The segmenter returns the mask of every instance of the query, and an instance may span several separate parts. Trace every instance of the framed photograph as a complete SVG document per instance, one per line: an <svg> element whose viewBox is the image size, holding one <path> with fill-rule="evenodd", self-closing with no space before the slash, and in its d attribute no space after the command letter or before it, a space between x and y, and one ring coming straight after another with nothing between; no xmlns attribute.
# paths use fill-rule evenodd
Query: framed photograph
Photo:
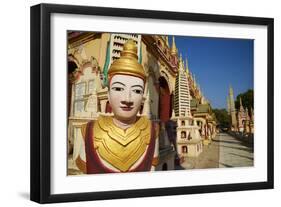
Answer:
<svg viewBox="0 0 281 207"><path fill-rule="evenodd" d="M232 191L267 189L273 188L273 57L273 19L269 18L233 16L112 8L46 4L31 6L31 200L41 203L63 202L157 196Z"/></svg>

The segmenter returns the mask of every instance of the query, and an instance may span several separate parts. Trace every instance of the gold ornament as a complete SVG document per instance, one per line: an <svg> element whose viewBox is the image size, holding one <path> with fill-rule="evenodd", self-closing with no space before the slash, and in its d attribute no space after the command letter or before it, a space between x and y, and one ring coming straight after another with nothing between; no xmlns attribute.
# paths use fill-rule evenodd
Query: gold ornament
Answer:
<svg viewBox="0 0 281 207"><path fill-rule="evenodd" d="M150 135L151 127L150 121L145 117L140 117L138 121L132 126L125 130L117 127L113 122L113 118L106 116L100 116L96 123L95 121L93 131L94 129L94 146L100 157L108 163L122 172L128 171L140 158L145 152L149 144L151 139Z"/></svg>
<svg viewBox="0 0 281 207"><path fill-rule="evenodd" d="M146 75L142 65L138 63L137 48L135 43L133 40L129 39L124 45L123 51L121 53L121 57L112 63L108 72L109 79L113 76L117 74L126 75L130 75L138 77L144 80L145 82L146 76Z"/></svg>

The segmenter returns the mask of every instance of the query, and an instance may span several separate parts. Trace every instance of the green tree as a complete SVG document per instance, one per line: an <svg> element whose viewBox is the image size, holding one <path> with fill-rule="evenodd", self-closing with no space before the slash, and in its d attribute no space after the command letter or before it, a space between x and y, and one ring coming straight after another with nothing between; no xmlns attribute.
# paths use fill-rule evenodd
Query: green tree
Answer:
<svg viewBox="0 0 281 207"><path fill-rule="evenodd" d="M228 128L230 125L230 118L226 110L227 109L213 109L213 111L215 114L216 118L218 122L218 124L220 128Z"/></svg>
<svg viewBox="0 0 281 207"><path fill-rule="evenodd" d="M238 111L240 108L240 96L241 98L244 109L248 108L249 111L249 113L251 108L254 108L254 91L251 89L250 88L247 92L243 93L237 95L235 103L235 107Z"/></svg>

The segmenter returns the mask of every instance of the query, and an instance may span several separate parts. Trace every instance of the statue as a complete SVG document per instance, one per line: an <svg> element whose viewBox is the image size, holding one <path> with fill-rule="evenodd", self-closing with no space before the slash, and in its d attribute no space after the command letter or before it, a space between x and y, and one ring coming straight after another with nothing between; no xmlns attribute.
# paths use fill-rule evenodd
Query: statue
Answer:
<svg viewBox="0 0 281 207"><path fill-rule="evenodd" d="M143 100L146 78L145 72L141 64L138 63L137 48L133 40L128 40L125 44L120 58L114 61L108 71L108 99L112 109L113 116L100 115L96 121L92 121L81 127L81 137L82 142L80 149L74 152L73 158L81 171L88 174L99 173L129 172L148 171L155 170L155 166L158 162L158 137L156 124L151 121L145 116L137 116Z"/></svg>

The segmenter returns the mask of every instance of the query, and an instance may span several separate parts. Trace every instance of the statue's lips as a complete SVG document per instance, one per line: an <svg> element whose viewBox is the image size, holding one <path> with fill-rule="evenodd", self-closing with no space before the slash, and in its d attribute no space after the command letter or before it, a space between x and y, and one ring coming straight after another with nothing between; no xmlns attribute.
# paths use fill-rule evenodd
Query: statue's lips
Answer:
<svg viewBox="0 0 281 207"><path fill-rule="evenodd" d="M134 108L133 107L123 106L125 107L119 107L124 111L130 111Z"/></svg>

